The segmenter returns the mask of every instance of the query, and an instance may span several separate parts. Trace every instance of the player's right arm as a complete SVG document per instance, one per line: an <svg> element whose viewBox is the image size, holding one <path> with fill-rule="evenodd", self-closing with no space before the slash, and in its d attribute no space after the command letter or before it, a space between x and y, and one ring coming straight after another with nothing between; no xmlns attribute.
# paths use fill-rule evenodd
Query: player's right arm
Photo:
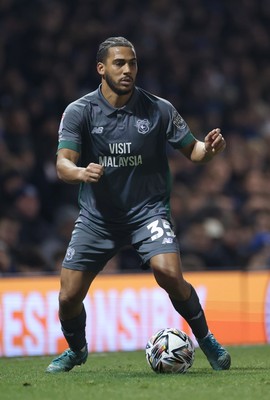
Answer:
<svg viewBox="0 0 270 400"><path fill-rule="evenodd" d="M57 171L58 177L65 182L71 184L76 184L84 182L87 183L94 183L98 182L102 175L104 171L104 167L99 164L91 163L86 167L82 167L76 166L80 156L80 154L72 149L63 148L58 150L56 167Z"/></svg>

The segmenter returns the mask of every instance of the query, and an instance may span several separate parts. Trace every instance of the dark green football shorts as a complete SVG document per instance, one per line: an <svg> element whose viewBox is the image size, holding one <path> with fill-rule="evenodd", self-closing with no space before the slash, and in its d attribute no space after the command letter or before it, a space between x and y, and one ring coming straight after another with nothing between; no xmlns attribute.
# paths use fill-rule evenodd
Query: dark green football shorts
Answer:
<svg viewBox="0 0 270 400"><path fill-rule="evenodd" d="M63 267L74 270L98 272L103 269L107 262L123 247L130 245L136 250L142 260L142 264L146 264L152 257L158 254L179 252L178 243L170 222L161 216L157 216L148 220L141 224L134 224L130 226L117 226L101 227L93 223L86 222L83 218L79 217L75 225L72 235L63 263Z"/></svg>

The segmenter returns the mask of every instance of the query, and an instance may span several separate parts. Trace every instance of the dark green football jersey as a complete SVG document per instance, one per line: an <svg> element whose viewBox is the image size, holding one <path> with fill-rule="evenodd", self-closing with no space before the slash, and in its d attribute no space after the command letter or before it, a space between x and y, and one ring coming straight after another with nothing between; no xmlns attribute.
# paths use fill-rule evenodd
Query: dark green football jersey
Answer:
<svg viewBox="0 0 270 400"><path fill-rule="evenodd" d="M68 105L63 115L59 130L59 144L58 149L66 148L74 150L80 153L80 165L86 167L90 162L104 165L105 172L98 183L81 183L79 195L79 203L82 214L88 217L97 224L129 224L141 222L150 217L157 215L169 216L170 176L167 155L167 143L176 149L186 146L195 140L186 123L170 102L136 87L132 96L127 104L123 107L118 109L111 106L103 96L99 88Z"/></svg>

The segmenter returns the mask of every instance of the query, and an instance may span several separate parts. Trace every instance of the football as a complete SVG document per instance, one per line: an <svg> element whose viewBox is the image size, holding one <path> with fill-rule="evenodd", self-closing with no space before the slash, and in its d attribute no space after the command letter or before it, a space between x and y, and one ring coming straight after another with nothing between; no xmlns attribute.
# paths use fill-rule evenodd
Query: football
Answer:
<svg viewBox="0 0 270 400"><path fill-rule="evenodd" d="M175 328L166 328L159 331L151 337L148 341L145 349L147 362L154 372L159 373L184 373L193 365L195 354L195 348L193 343L189 336L184 332Z"/></svg>

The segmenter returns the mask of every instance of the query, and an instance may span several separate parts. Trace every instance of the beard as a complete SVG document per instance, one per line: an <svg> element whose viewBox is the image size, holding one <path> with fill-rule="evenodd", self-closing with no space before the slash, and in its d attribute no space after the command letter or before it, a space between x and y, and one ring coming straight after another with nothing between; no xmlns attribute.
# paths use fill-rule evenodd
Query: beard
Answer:
<svg viewBox="0 0 270 400"><path fill-rule="evenodd" d="M131 88L127 89L119 89L116 85L114 81L112 79L109 74L105 74L104 77L103 77L107 84L113 92L119 96L126 95L132 92L134 88L134 83Z"/></svg>

